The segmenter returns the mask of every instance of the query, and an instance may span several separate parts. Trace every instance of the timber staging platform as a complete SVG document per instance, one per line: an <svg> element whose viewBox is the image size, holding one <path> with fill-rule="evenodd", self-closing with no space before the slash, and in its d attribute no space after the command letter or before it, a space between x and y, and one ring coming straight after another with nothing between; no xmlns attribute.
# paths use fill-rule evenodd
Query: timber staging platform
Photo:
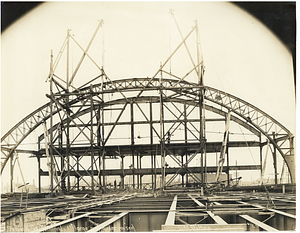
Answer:
<svg viewBox="0 0 300 233"><path fill-rule="evenodd" d="M116 232L131 231L183 232L198 231L250 231L254 230L275 231L282 231L295 230L296 224L296 195L292 193L280 193L233 191L218 192L213 195L200 195L201 190L195 189L179 189L164 191L144 191L136 190L136 192L121 191L94 196L85 194L61 195L55 197L29 198L26 208L26 197L21 204L19 198L2 198L1 204L2 230L9 232L29 231L34 232L59 232L63 231L74 232L89 232L112 231Z"/></svg>

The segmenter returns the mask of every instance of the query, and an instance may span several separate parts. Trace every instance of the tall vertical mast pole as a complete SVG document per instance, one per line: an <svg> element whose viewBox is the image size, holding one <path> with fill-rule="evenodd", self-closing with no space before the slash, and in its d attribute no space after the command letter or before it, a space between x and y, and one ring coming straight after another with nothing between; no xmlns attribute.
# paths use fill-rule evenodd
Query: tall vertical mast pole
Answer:
<svg viewBox="0 0 300 233"><path fill-rule="evenodd" d="M203 137L203 122L202 118L203 118L202 112L203 102L203 97L202 92L203 82L201 74L201 70L200 65L197 69L198 82L199 90L198 96L199 100L199 108L200 126L200 144L202 143ZM197 58L197 64L199 64L200 60L199 48L198 41L198 28L197 21L195 21L196 27L196 40ZM200 160L201 166L201 181L203 185L204 183L204 173L203 154L203 149L201 149L201 156Z"/></svg>
<svg viewBox="0 0 300 233"><path fill-rule="evenodd" d="M164 119L163 110L163 101L162 96L163 92L162 87L162 72L161 72L159 80L160 84L160 135L161 157L161 172L162 176L161 183L161 190L163 190L165 185L165 158L164 141L164 128L163 117ZM162 65L161 68L162 70Z"/></svg>
<svg viewBox="0 0 300 233"><path fill-rule="evenodd" d="M205 115L204 94L204 84L203 77L204 73L203 58L202 51L199 51L199 35L197 20L195 21L196 25L196 39L197 59L197 64L200 64L200 58L201 60L201 66L198 67L197 70L199 90L199 101L200 121L200 143L202 143L205 138ZM206 145L205 143L203 147L201 150L201 179L202 183L206 183L207 166L206 161ZM203 162L203 158L204 160L204 165Z"/></svg>
<svg viewBox="0 0 300 233"><path fill-rule="evenodd" d="M68 29L67 32L67 72L66 77L67 89L69 92L69 45L70 43L69 44L70 39L69 41L70 37L70 29Z"/></svg>
<svg viewBox="0 0 300 233"><path fill-rule="evenodd" d="M69 155L70 151L69 152L70 146L70 120L71 119L67 118L66 138L66 147L67 165L67 170L68 174L67 181L67 189L69 192L70 188L70 159ZM69 41L70 37L70 29L68 29L67 32L67 71L66 76L67 86L67 90L69 93L69 85L70 87L69 78L69 49L70 45ZM70 114L69 106L69 95L67 95L66 98L66 105L68 106L67 110L67 113ZM62 182L65 183L65 181Z"/></svg>
<svg viewBox="0 0 300 233"><path fill-rule="evenodd" d="M51 50L51 55L50 72L51 73L50 80L50 97L51 95L50 104L50 159L51 157L50 166L50 195L53 196L53 167L54 163L52 150L53 136L53 106L53 99L52 101L53 95L53 58L53 50Z"/></svg>

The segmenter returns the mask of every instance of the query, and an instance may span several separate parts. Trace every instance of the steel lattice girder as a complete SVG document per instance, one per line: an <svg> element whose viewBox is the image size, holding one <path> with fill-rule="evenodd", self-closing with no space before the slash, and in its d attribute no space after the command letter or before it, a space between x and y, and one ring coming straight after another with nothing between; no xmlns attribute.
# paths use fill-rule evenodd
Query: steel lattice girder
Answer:
<svg viewBox="0 0 300 233"><path fill-rule="evenodd" d="M54 115L62 110L57 105L67 96L76 96L75 99L69 102L70 106L85 99L90 99L89 95L96 96L102 94L120 92L124 96L124 92L137 91L141 92L155 90L170 90L174 92L178 99L182 101L192 101L196 102L197 94L201 89L205 89L205 99L231 111L239 117L239 121L253 129L263 134L277 149L287 164L291 177L293 183L295 179L294 148L293 141L293 135L282 125L270 116L249 103L225 92L206 86L200 86L196 84L185 81L178 82L178 80L164 79L160 80L156 78L150 80L147 78L135 78L131 79L118 80L96 85L69 93L62 93L54 94L53 97L58 96L57 102L51 106L50 103L43 106L27 116L1 138L3 160L1 170L2 172L8 160L24 139L35 129L50 117L50 107ZM133 98L132 102L138 102L140 94L137 97ZM272 132L274 132L275 138L270 137ZM289 142L289 147L286 146L286 142ZM208 110L213 109L208 106ZM125 98L128 102L128 98Z"/></svg>

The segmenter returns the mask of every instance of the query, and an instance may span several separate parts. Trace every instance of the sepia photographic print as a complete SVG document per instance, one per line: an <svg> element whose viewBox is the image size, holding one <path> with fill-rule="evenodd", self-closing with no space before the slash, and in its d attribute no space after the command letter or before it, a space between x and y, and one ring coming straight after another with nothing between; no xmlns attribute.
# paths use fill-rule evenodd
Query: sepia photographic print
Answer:
<svg viewBox="0 0 300 233"><path fill-rule="evenodd" d="M296 231L296 13L296 2L150 1L146 2L112 1L92 1L4 2L1 7L1 232L132 232L269 231Z"/></svg>

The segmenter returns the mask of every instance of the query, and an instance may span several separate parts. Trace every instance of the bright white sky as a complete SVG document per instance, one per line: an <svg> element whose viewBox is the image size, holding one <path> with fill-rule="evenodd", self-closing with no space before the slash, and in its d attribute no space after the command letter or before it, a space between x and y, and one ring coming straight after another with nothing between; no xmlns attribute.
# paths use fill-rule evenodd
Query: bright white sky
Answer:
<svg viewBox="0 0 300 233"><path fill-rule="evenodd" d="M201 44L206 69L205 76L205 85L217 88L234 95L258 107L273 117L295 134L296 119L292 59L291 55L281 42L265 27L253 17L232 4L223 2L190 2L186 3L178 2L129 3L115 2L49 2L41 5L16 22L1 35L1 136L27 115L48 101L45 94L49 92L49 84L44 82L49 72L50 54L52 48L56 57L69 29L81 46L86 47L98 24L98 20L104 19L104 24L95 39L90 49L90 55L99 65L103 65L102 57L104 53L104 68L108 76L113 80L132 77L152 77L159 67L160 62L164 62L170 53L181 40L169 10L173 8L178 23L184 36L189 32L194 25L194 20L198 21ZM94 76L95 70L86 71L83 66L75 80L78 85L82 84ZM78 50L74 49L71 60L71 70L75 69L78 59ZM182 59L183 74L190 70L188 58ZM66 71L59 67L57 73L64 77ZM173 70L180 67L172 63ZM190 77L189 81L197 81Z"/></svg>

